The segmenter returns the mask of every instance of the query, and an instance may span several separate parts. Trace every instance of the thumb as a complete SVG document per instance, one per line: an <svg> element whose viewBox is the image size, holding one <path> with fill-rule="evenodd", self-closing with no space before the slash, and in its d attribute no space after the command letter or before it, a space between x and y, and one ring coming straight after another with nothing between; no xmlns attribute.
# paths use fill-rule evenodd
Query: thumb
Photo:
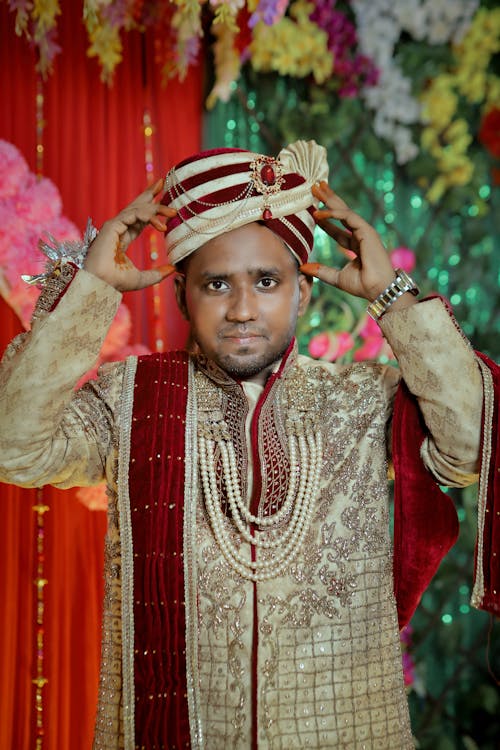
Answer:
<svg viewBox="0 0 500 750"><path fill-rule="evenodd" d="M166 264L158 267L144 270L140 272L137 289L143 289L163 281L163 280L177 271L176 267L170 264Z"/></svg>
<svg viewBox="0 0 500 750"><path fill-rule="evenodd" d="M311 276L319 279L333 286L337 286L339 271L338 269L313 262L314 263L307 263L300 266L299 271L307 276Z"/></svg>

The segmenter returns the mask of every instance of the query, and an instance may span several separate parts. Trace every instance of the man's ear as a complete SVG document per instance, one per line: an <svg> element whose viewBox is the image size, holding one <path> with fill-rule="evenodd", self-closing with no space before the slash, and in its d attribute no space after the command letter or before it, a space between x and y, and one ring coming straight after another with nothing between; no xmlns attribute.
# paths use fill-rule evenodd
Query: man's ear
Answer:
<svg viewBox="0 0 500 750"><path fill-rule="evenodd" d="M313 282L312 277L306 275L300 272L299 273L298 279L299 285L299 303L298 314L299 316L303 315L306 311L310 301L312 292Z"/></svg>
<svg viewBox="0 0 500 750"><path fill-rule="evenodd" d="M176 299L178 306L184 318L189 322L189 316L187 308L186 299L186 278L184 274L179 273L175 276L174 283Z"/></svg>

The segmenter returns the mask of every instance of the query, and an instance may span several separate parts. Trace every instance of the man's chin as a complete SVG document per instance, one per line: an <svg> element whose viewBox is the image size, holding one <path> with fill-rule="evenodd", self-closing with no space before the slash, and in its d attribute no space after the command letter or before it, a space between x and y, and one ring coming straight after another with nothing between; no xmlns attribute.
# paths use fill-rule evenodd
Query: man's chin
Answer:
<svg viewBox="0 0 500 750"><path fill-rule="evenodd" d="M233 361L232 357L230 361L225 360L220 362L219 365L226 373L235 379L240 380L244 380L255 377L270 368L273 363L275 362L269 363Z"/></svg>
<svg viewBox="0 0 500 750"><path fill-rule="evenodd" d="M281 359L286 348L282 351L276 352L268 352L257 355L256 354L246 355L226 355L221 357L217 363L226 373L235 379L240 380L254 379L261 374L265 380L276 363Z"/></svg>

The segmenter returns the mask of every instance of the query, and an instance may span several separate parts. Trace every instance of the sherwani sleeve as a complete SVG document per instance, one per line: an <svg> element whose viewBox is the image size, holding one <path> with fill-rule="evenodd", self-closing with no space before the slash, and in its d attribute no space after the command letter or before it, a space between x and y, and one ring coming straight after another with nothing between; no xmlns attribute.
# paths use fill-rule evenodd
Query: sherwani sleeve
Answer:
<svg viewBox="0 0 500 750"><path fill-rule="evenodd" d="M411 392L417 399L429 433L421 447L421 455L424 463L440 484L451 486L465 486L477 480L480 446L482 406L483 402L482 379L474 352L453 318L438 298L428 300L402 310L387 313L381 320L380 325L398 361L403 379Z"/></svg>
<svg viewBox="0 0 500 750"><path fill-rule="evenodd" d="M79 270L51 311L34 320L31 331L21 336L17 345L11 345L6 352L0 371L0 480L26 487L50 484L63 488L97 483L105 477L113 433L114 411L120 388L118 365L98 381L92 382L75 392L75 384L95 364L101 345L121 300L121 295L111 287L87 272Z"/></svg>

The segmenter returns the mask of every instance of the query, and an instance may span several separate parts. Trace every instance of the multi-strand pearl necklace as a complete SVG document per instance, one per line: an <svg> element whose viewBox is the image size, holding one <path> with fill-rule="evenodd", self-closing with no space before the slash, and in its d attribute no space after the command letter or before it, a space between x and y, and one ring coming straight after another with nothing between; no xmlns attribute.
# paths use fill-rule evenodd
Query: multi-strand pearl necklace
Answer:
<svg viewBox="0 0 500 750"><path fill-rule="evenodd" d="M322 430L314 429L312 423L307 430L302 415L300 419L288 419L287 426L290 470L289 481L285 501L277 513L264 517L252 515L242 497L236 456L227 425L223 420L203 425L198 432L198 441L201 479L207 511L214 536L227 562L244 578L255 582L268 580L281 574L296 556L310 527L319 486L322 455ZM222 465L222 475L231 514L231 519L224 513L218 491L215 457L218 448ZM264 553L262 559L248 560L240 550L241 546L232 541L235 529L243 540ZM288 517L287 528L281 533L277 527ZM254 534L249 528L254 525Z"/></svg>

